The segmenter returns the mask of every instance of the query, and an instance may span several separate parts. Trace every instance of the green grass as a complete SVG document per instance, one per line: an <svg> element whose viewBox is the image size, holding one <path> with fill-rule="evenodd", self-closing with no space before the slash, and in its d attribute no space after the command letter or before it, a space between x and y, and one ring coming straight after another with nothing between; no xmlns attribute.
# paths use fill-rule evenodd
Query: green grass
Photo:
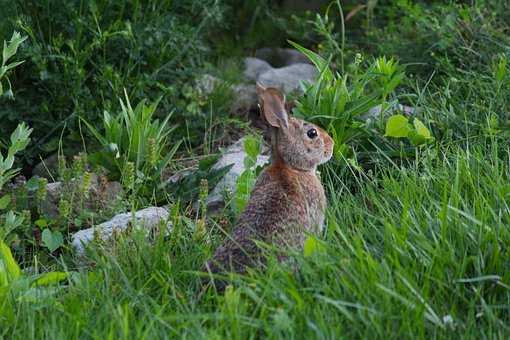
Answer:
<svg viewBox="0 0 510 340"><path fill-rule="evenodd" d="M235 281L233 290L221 295L210 291L200 296L199 278L193 271L198 270L213 247L193 239L192 226L181 221L169 239L158 238L152 246L138 236L120 243L112 253L91 253L94 268L79 270L66 287L61 287L55 297L39 303L20 303L17 307L15 323L2 325L0 334L7 338L73 338L77 337L92 338L146 338L183 336L189 338L245 338L270 337L306 338L383 338L390 334L392 338L426 337L457 338L463 333L467 338L505 337L509 336L510 276L510 229L510 180L508 147L503 140L481 140L467 149L452 145L420 154L418 162L410 169L391 166L376 170L378 176L355 175L351 186L330 191L329 226L323 249L310 259L296 254L300 270L295 274L283 265L271 264L266 273L257 273ZM450 315L454 323L443 322Z"/></svg>
<svg viewBox="0 0 510 340"><path fill-rule="evenodd" d="M201 217L189 218L184 208L172 203L173 232L148 241L142 234L134 232L119 238L113 247L91 246L86 260L75 258L67 245L60 251L52 254L34 244L31 252L16 254L25 270L32 272L69 271L69 280L42 295L19 298L14 304L13 314L0 320L0 339L23 339L44 338L59 339L208 338L369 339L446 338L489 339L510 337L510 151L509 143L510 67L502 61L509 59L508 24L499 2L487 1L485 5L410 5L403 1L397 6L378 4L375 11L401 13L407 17L399 27L400 16L376 17L390 22L366 33L366 38L381 40L380 50L393 46L388 51L404 64L418 57L427 65L411 65L420 70L408 77L396 95L401 102L419 108L417 115L434 134L434 142L414 148L408 142L385 137L375 128L370 135L353 138L349 143L357 160L331 162L319 170L328 196L327 229L311 257L292 252L299 270L277 262L272 254L265 270L230 278L232 287L224 293L202 290L200 270L223 237L219 227L232 227L231 209L207 220L205 237L196 232ZM197 130L197 140L206 140L207 148L188 146L190 157L213 150L213 138ZM180 99L187 105L197 105L192 94ZM33 242L32 228L28 224L26 241ZM391 158L382 148L392 146ZM414 51L407 47L411 43L419 44ZM219 110L220 104L211 105L211 111ZM422 56L421 50L434 53ZM416 33L415 25L424 25ZM437 45L436 36L443 37Z"/></svg>

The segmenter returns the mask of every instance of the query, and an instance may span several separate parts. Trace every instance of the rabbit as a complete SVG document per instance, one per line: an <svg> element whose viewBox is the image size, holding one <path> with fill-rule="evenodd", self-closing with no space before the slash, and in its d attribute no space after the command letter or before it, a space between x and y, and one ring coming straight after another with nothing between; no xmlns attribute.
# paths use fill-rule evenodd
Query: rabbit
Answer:
<svg viewBox="0 0 510 340"><path fill-rule="evenodd" d="M263 242L279 249L291 248L302 249L307 233L318 234L323 227L326 204L324 189L316 173L316 167L328 161L332 156L334 143L332 138L320 127L289 115L286 109L286 102L284 94L276 88L265 88L257 83L257 93L262 117L270 128L271 138L271 164L263 170L257 179L246 207L240 216L232 234L218 247L213 256L205 265L205 271L212 273L223 273L228 272L245 273L247 268L261 266L264 261L262 250L257 243Z"/></svg>

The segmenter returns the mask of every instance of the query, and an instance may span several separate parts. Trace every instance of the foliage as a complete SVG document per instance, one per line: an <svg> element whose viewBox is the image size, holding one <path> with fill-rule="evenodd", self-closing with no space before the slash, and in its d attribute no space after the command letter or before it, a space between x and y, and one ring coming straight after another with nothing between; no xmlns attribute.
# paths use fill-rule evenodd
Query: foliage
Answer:
<svg viewBox="0 0 510 340"><path fill-rule="evenodd" d="M234 211L236 216L240 215L248 202L249 198L257 177L261 169L257 165L257 159L261 150L261 143L260 139L253 135L249 135L245 137L243 145L246 153L246 156L244 160L244 164L245 170L241 173L236 182L236 188L234 200Z"/></svg>
<svg viewBox="0 0 510 340"><path fill-rule="evenodd" d="M181 84L200 72L211 51L207 42L209 34L223 22L223 5L217 0L190 0L174 1L160 0L145 2L134 0L85 2L77 0L62 2L57 0L41 1L1 1L0 7L14 7L15 16L1 19L11 21L29 37L30 44L19 51L27 63L11 80L22 96L0 110L0 119L4 122L0 128L0 135L12 129L21 119L34 128L34 145L26 151L27 162L32 163L38 154L54 153L57 149L62 131L64 148L71 149L82 144L78 117L83 117L97 128L101 122L101 114L105 109L110 111L117 101L116 95L125 89L133 100L139 101L145 98L154 99L163 96L160 105L163 113L176 109L175 104L181 96ZM185 112L183 107L178 109L179 114Z"/></svg>
<svg viewBox="0 0 510 340"><path fill-rule="evenodd" d="M509 298L508 252L510 213L506 199L509 181L507 144L505 140L478 139L475 146L467 150L454 143L442 150L430 149L413 168L383 165L380 177L357 175L359 186L352 192L328 178L323 178L330 191L329 228L326 236L317 242L324 248L312 256L294 254L297 272L287 265L278 265L272 256L266 270L235 278L227 295L210 291L200 294L199 278L195 273L218 243L217 239L211 244L197 242L193 235L193 225L183 217L177 217L170 240L162 238L151 244L136 236L119 242L115 249L106 252L96 249L90 255L94 265L72 277L70 287L57 295L57 304L45 307L45 313L36 312L36 307L26 304L16 305L17 323L3 324L0 333L27 336L31 328L39 338L51 334L68 337L86 332L92 337L99 337L106 329L119 336L142 337L186 336L197 338L226 337L230 338L269 337L382 338L391 336L408 338L422 333L424 338L456 338L466 335L481 337L488 335L505 338L509 334L507 310L501 304Z"/></svg>
<svg viewBox="0 0 510 340"><path fill-rule="evenodd" d="M349 144L356 137L361 135L365 137L373 135L368 127L360 121L361 116L374 107L381 106L379 114L379 128L382 129L382 123L384 119L390 96L403 79L404 73L401 67L392 59L388 60L384 57L376 58L372 65L363 70L361 56L357 56L357 58L351 66L352 72L341 75L331 70L328 61L314 52L295 43L290 43L309 58L315 65L319 71L319 75L315 83L306 85L304 95L297 99L296 112L310 120L315 121L327 128L335 142L334 151L335 158L339 160L352 154ZM358 142L363 145L363 140Z"/></svg>
<svg viewBox="0 0 510 340"><path fill-rule="evenodd" d="M2 189L3 185L11 179L16 176L20 169L12 169L14 162L14 156L19 152L25 149L30 141L29 137L33 130L29 128L22 122L11 135L10 140L10 144L5 157L1 152L0 155L0 189Z"/></svg>
<svg viewBox="0 0 510 340"><path fill-rule="evenodd" d="M0 322L5 321L12 322L15 318L15 303L26 302L35 305L40 305L39 299L43 300L47 303L50 298L56 291L46 287L56 284L67 279L68 274L64 272L58 272L54 271L41 274L28 276L23 273L8 247L0 237Z"/></svg>
<svg viewBox="0 0 510 340"><path fill-rule="evenodd" d="M408 118L400 114L392 116L388 118L386 125L386 129L385 136L400 138L408 138L415 145L419 145L434 140L430 132L426 126L417 118L413 118L413 124L410 123Z"/></svg>
<svg viewBox="0 0 510 340"><path fill-rule="evenodd" d="M160 187L164 189L168 194L174 197L178 197L181 202L188 203L198 198L200 189L200 183L206 179L208 188L213 188L233 166L233 165L218 168L214 167L220 156L219 154L212 154L200 160L196 169L188 173L185 173L174 182L162 183Z"/></svg>
<svg viewBox="0 0 510 340"><path fill-rule="evenodd" d="M103 120L104 128L103 135L84 119L85 123L94 136L102 146L103 150L91 155L90 159L95 163L106 168L113 179L123 179L127 189L134 190L142 195L151 196L159 185L162 171L166 169L180 145L180 141L174 140L170 150L166 150L171 140L173 128L168 125L171 114L167 115L163 121L153 118L155 113L159 100L149 105L145 105L145 99L140 102L133 108L125 92L125 103L120 99L121 111L116 117L105 111Z"/></svg>
<svg viewBox="0 0 510 340"><path fill-rule="evenodd" d="M427 77L434 71L443 73L461 69L482 71L487 64L491 63L494 55L507 52L505 47L508 43L508 36L505 32L505 27L510 19L509 3L505 1L489 0L470 4L464 3L454 3L414 1L401 0L387 6L379 6L373 19L374 23L360 42L361 46L366 46L374 52L398 57L403 63L410 64L410 70L420 76Z"/></svg>
<svg viewBox="0 0 510 340"><path fill-rule="evenodd" d="M5 41L4 42L2 53L2 62L0 68L0 97L5 96L12 98L14 97L11 86L8 76L8 72L23 63L23 61L13 62L8 63L9 59L13 57L16 53L19 47L27 38L26 36L22 37L20 33L15 31L12 36L9 42ZM3 85L4 79L7 85L8 86Z"/></svg>
<svg viewBox="0 0 510 340"><path fill-rule="evenodd" d="M173 337L196 338L508 338L510 334L508 304L510 300L509 165L510 111L509 20L506 1L484 0L472 4L416 1L334 1L325 14L289 17L279 5L260 2L133 1L84 3L78 11L75 0L56 7L51 0L21 9L19 23L38 38L18 49L30 62L8 75L19 92L0 115L14 107L13 116L0 129L10 132L19 121L20 99L28 108L29 127L37 109L49 125L34 124L37 137L48 131L58 111L82 117L93 129L85 132L69 118L61 143L65 149L79 142L96 152L87 132L94 131L105 141L98 153L59 158L59 179L64 187L56 217L45 216L42 208L47 196L47 181L38 178L8 180L2 189L0 205L6 212L0 222L0 338L162 338ZM210 215L205 207L209 191L229 168L216 169L216 146L226 143L215 139L247 131L237 117L225 119L229 91L225 88L210 96L200 92L193 79L206 60L215 64L209 46L224 56L247 55L261 44L279 45L288 37L309 48L297 47L319 66L319 82L305 85L305 93L294 112L325 127L336 140L335 160L319 170L329 201L324 235L307 235L303 250L267 249L266 268L228 277L230 284L224 293L204 289L202 267L234 224L229 219L243 208L258 170L254 164L261 147L255 138L246 143L248 170L239 180L232 207ZM106 180L101 163L127 187L128 199L110 205L114 212L127 211L128 205L171 204L172 230L149 240L140 231L117 237L113 247L90 247L86 263L75 259L69 245L71 233L98 223L112 215L109 209L92 210L84 202L92 182L92 172L97 172L99 183ZM119 159L110 144L100 111L115 112L116 96L124 88L134 103L146 98L141 110L151 116L148 126L164 124L167 112L174 112L165 124L182 123L168 134L159 159L186 133L186 150L173 165L185 174L180 181L159 182L155 190L165 196L162 200L145 197L143 186L154 188L155 181L146 182L146 164L156 152L143 151L142 164L133 155L124 117L135 115L126 98L108 121L124 134L117 144ZM214 29L192 40L164 30L167 23L173 28L189 25L188 33L197 32L204 15L203 4L214 16L218 9L227 8L226 31ZM160 32L163 40L176 39L176 51L159 50L165 43L149 44L150 38L156 39ZM155 72L162 59L177 55L174 65ZM66 279L68 286L41 287L37 285ZM37 73L34 59L45 63L47 72ZM133 37L114 33L127 30L130 23ZM414 107L414 112L399 109L400 104ZM157 109L149 103L162 96ZM67 275L68 269L78 267L78 272ZM295 34L299 28L306 28L306 34ZM42 102L36 94L49 95ZM280 264L282 254L289 258Z"/></svg>

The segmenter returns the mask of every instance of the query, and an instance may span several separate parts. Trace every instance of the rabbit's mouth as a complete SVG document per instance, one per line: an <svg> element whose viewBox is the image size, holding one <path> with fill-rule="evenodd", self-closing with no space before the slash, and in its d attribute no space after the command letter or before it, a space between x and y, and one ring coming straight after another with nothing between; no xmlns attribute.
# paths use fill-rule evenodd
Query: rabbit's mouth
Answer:
<svg viewBox="0 0 510 340"><path fill-rule="evenodd" d="M329 161L331 159L333 152L332 148L330 148L326 150L325 149L324 154L325 162Z"/></svg>
<svg viewBox="0 0 510 340"><path fill-rule="evenodd" d="M332 156L333 152L333 145L334 143L332 139L330 138L328 139L327 139L325 143L324 158L325 158L324 162L326 162L330 160Z"/></svg>

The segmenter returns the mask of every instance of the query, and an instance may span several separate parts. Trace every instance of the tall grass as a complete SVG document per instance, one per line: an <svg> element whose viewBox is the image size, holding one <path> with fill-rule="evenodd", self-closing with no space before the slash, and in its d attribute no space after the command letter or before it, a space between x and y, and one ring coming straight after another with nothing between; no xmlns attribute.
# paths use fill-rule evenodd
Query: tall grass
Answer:
<svg viewBox="0 0 510 340"><path fill-rule="evenodd" d="M197 243L193 236L192 222L181 219L174 227L174 234L168 239L159 238L152 246L140 235L133 235L110 252L93 251L91 255L95 269L78 271L55 298L38 305L22 302L17 305L17 323L2 325L0 333L3 337L30 338L102 338L106 335L123 338L185 337L190 338L232 337L236 338L269 337L311 338L383 338L390 334L393 338L428 337L458 338L461 333L476 338L504 337L509 334L510 276L509 231L510 156L504 141L485 140L465 150L453 145L426 153L413 168L382 168L377 178L358 175L355 190L336 187L326 178L331 194L328 217L329 227L320 252L308 258L296 253L299 270L297 274L273 261L265 273L255 273L234 283L233 288L222 295L211 291L200 296L199 279L195 272L211 251L213 245Z"/></svg>
<svg viewBox="0 0 510 340"><path fill-rule="evenodd" d="M479 31L473 29L471 38L434 50L442 53L427 67L438 67L428 78L410 78L399 96L418 108L415 114L426 122L435 137L434 142L414 148L403 162L401 141L391 141L396 153L384 153L378 140L368 140L378 152L365 155L369 161L345 164L341 173L330 163L320 170L328 194L327 229L312 254L293 253L297 270L278 262L272 254L264 271L254 271L231 279L231 287L221 294L211 290L203 290L199 270L221 240L228 212L208 219L203 238L196 238L197 224L204 223L203 215L193 219L175 203L171 208L172 231L150 240L135 230L108 247L90 247L86 263L70 258L56 258L43 268L34 260L34 271L58 270L71 272L67 284L58 286L54 294L21 299L13 307L13 323L0 318L0 338L123 338L314 338L405 338L490 338L508 338L510 334L510 160L508 117L510 79L508 63L509 40L499 35L509 26L491 16L488 21L473 19L484 11L476 6L467 10L461 5L451 7L457 19L445 21L432 10L415 11L407 16L412 19L418 13L427 13L426 23L440 22L431 36L441 31L461 33L456 25L468 24L467 29L487 25ZM457 50L449 63L449 51L470 41L486 45L480 50L481 58ZM415 51L426 50L431 37L421 32L424 42ZM490 51L491 35L499 46L497 54ZM446 8L441 5L437 12L443 13ZM382 42L391 43L393 36Z"/></svg>

